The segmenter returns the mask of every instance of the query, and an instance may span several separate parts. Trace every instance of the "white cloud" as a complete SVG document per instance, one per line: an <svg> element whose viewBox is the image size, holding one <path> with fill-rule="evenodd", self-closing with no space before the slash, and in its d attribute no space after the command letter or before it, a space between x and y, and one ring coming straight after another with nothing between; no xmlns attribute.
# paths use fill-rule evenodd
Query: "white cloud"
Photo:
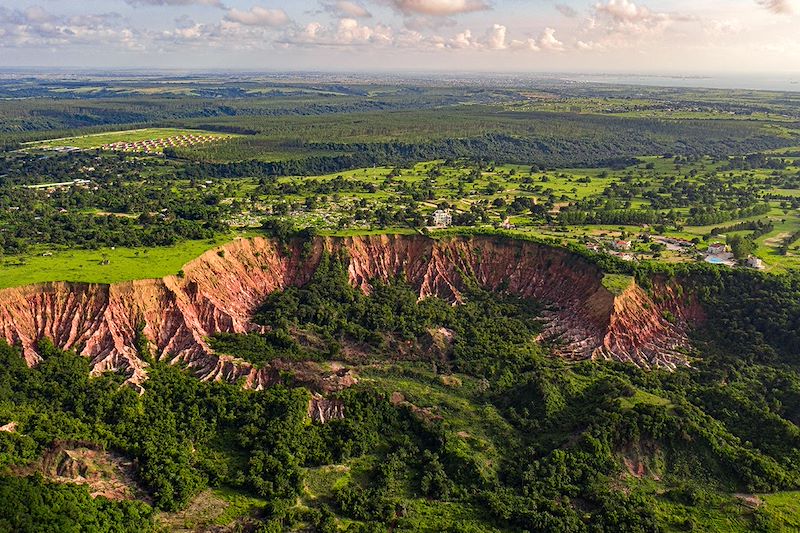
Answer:
<svg viewBox="0 0 800 533"><path fill-rule="evenodd" d="M355 19L340 19L335 36L336 43L348 45L351 44L370 43L381 44L381 45L390 44L392 40L392 30L389 28L380 24L373 27L362 25Z"/></svg>
<svg viewBox="0 0 800 533"><path fill-rule="evenodd" d="M522 41L509 39L509 30L504 24L495 23L484 32L475 32L470 29L464 29L449 36L438 33L427 34L417 31L405 29L396 30L383 24L368 25L362 24L355 19L345 18L331 24L312 22L300 28L290 28L277 42L284 47L297 46L317 46L330 47L353 46L370 46L383 48L412 49L420 51L445 50L458 51L479 51L500 53L513 50L523 50L557 52L565 50L566 46L556 36L556 30L548 27L537 37Z"/></svg>
<svg viewBox="0 0 800 533"><path fill-rule="evenodd" d="M186 19L178 19L176 28L155 33L148 39L160 50L181 50L187 48L199 49L260 50L272 48L274 44L274 31L271 27L247 25L224 19L214 24L197 23Z"/></svg>
<svg viewBox="0 0 800 533"><path fill-rule="evenodd" d="M472 12L488 10L490 6L482 0L388 0L390 4L396 9L406 15L446 16L450 16Z"/></svg>
<svg viewBox="0 0 800 533"><path fill-rule="evenodd" d="M372 45L379 46L391 46L395 41L393 29L380 23L373 26L363 25L355 19L349 18L342 18L335 25L326 26L318 22L312 22L299 29L289 30L278 42L283 45L322 46L332 47Z"/></svg>
<svg viewBox="0 0 800 533"><path fill-rule="evenodd" d="M125 0L126 3L133 6L176 6L199 5L218 7L223 7L221 0Z"/></svg>
<svg viewBox="0 0 800 533"><path fill-rule="evenodd" d="M498 24L494 24L492 28L488 33L486 43L488 48L492 50L502 50L507 48L506 40L507 30L506 26Z"/></svg>
<svg viewBox="0 0 800 533"><path fill-rule="evenodd" d="M507 27L501 24L495 24L482 36L476 35L469 29L460 32L450 39L439 36L435 36L428 40L429 44L436 48L444 48L458 50L482 50L493 51L516 50L520 51L525 50L539 52L560 52L566 49L565 44L558 39L554 28L545 28L539 36L521 40L509 39L509 32Z"/></svg>
<svg viewBox="0 0 800 533"><path fill-rule="evenodd" d="M623 24L640 22L652 18L653 14L645 7L641 7L628 0L608 0L608 4L598 3L595 5L596 13L607 15L617 22Z"/></svg>
<svg viewBox="0 0 800 533"><path fill-rule="evenodd" d="M675 13L655 12L644 6L636 4L631 0L606 0L608 1L595 3L593 15L586 20L583 30L590 38L586 40L580 40L575 44L579 50L636 47L644 41L652 42L676 23L694 21L695 17Z"/></svg>
<svg viewBox="0 0 800 533"><path fill-rule="evenodd" d="M338 0L334 2L323 2L323 9L328 12L340 17L347 18L371 18L372 16L370 11L360 3L349 0Z"/></svg>
<svg viewBox="0 0 800 533"><path fill-rule="evenodd" d="M756 0L757 4L776 14L793 14L795 11L795 3L791 0Z"/></svg>
<svg viewBox="0 0 800 533"><path fill-rule="evenodd" d="M464 50L468 49L479 50L492 50L496 51L508 49L507 36L507 28L500 24L495 24L486 31L484 35L475 35L470 29L466 29L458 33L453 37L449 39L439 36L432 37L428 42L436 48L445 48L457 50Z"/></svg>
<svg viewBox="0 0 800 533"><path fill-rule="evenodd" d="M46 47L88 46L110 46L131 49L142 49L137 32L124 26L122 17L116 13L108 13L92 15L57 16L40 7L33 7L23 10L10 9L0 6L0 48L23 47L35 48Z"/></svg>
<svg viewBox="0 0 800 533"><path fill-rule="evenodd" d="M479 40L474 37L471 30L467 29L459 33L449 41L444 39L435 38L436 44L445 46L445 47L458 49L479 48L482 46Z"/></svg>
<svg viewBox="0 0 800 533"><path fill-rule="evenodd" d="M259 6L255 6L248 10L230 9L225 16L225 20L245 25L252 26L280 27L286 25L290 20L286 12L282 9L270 9Z"/></svg>
<svg viewBox="0 0 800 533"><path fill-rule="evenodd" d="M551 51L560 51L564 49L564 44L555 37L556 30L552 28L546 28L538 40L539 49Z"/></svg>
<svg viewBox="0 0 800 533"><path fill-rule="evenodd" d="M565 44L555 37L556 31L554 28L549 27L544 29L538 38L531 38L521 41L512 41L512 48L521 49L525 49L538 52L541 51L560 52L565 50Z"/></svg>

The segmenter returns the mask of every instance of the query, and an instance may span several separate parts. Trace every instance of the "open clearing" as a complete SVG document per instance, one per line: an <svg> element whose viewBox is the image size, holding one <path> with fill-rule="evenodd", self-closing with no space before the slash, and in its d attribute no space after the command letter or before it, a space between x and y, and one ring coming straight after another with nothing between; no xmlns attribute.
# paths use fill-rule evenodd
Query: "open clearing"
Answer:
<svg viewBox="0 0 800 533"><path fill-rule="evenodd" d="M35 253L19 256L4 257L0 265L0 288L5 288L45 282L66 281L109 284L139 279L153 279L175 274L188 262L201 255L206 251L228 241L230 237L223 236L213 240L187 241L170 247L126 248L87 250L77 249L73 250L49 251L39 250ZM102 264L107 260L109 264Z"/></svg>

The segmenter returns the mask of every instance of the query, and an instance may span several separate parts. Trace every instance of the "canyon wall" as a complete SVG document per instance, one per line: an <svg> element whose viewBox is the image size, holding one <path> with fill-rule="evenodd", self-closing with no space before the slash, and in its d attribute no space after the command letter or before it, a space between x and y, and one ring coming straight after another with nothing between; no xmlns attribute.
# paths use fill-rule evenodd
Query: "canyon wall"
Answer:
<svg viewBox="0 0 800 533"><path fill-rule="evenodd" d="M702 309L674 283L657 280L648 294L634 284L616 297L602 285L602 272L594 265L569 251L524 241L487 236L432 239L420 236L364 236L348 238L319 238L310 243L281 244L264 238L240 239L202 255L185 266L182 275L108 285L61 282L0 290L0 338L20 346L29 365L38 362L37 341L46 336L62 349L73 349L91 359L94 373L112 370L125 372L130 383L138 387L146 378L146 363L137 350L144 339L153 357L173 363L183 363L204 380L238 381L257 390L278 380L280 371L270 368L258 369L234 358L214 354L205 339L216 332L243 333L257 328L250 320L254 311L269 293L309 281L324 252L345 252L350 258L349 274L353 284L368 292L370 279L403 276L423 297L434 295L459 303L467 279L476 279L484 288L536 299L547 305L543 318L548 322L541 340L552 344L555 354L571 359L604 358L629 362L645 368L686 366L687 331L694 322L703 321Z"/></svg>

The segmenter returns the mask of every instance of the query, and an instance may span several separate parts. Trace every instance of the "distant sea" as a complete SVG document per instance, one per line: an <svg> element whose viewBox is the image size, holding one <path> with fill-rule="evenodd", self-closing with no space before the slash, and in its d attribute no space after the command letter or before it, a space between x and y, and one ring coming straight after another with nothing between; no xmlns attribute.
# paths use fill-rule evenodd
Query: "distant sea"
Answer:
<svg viewBox="0 0 800 533"><path fill-rule="evenodd" d="M580 82L639 85L665 87L687 87L756 90L768 90L800 92L800 73L795 75L648 75L596 74L566 74L560 77L565 80Z"/></svg>

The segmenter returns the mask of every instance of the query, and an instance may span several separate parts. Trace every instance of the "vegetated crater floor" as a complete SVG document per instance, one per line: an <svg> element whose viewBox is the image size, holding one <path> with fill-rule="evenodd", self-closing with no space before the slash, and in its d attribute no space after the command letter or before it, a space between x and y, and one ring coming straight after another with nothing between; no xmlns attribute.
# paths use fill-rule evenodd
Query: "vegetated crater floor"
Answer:
<svg viewBox="0 0 800 533"><path fill-rule="evenodd" d="M206 253L184 266L183 275L108 285L62 282L40 284L0 290L0 338L20 346L29 365L38 363L37 341L47 337L60 349L71 349L91 359L93 372L119 371L126 374L129 383L138 387L145 381L147 363L139 350L144 339L152 356L162 361L184 364L201 379L244 383L247 388L262 389L280 380L280 369L267 366L259 368L233 357L214 353L206 339L217 333L244 333L260 329L252 320L253 314L269 293L308 282L325 253L344 253L349 259L349 281L368 293L371 281L404 278L422 297L437 296L458 304L470 279L489 291L501 291L543 303L546 326L540 340L552 344L555 355L574 360L598 358L628 362L643 368L674 368L687 365L686 350L689 346L687 334L692 324L704 320L703 308L673 280L654 279L648 292L633 284L612 294L603 284L604 273L594 264L571 251L532 242L497 236L470 236L432 239L424 236L381 235L340 238L319 237L310 242L295 240L286 243L264 238L240 239ZM347 374L333 370L327 382L330 389L346 385Z"/></svg>
<svg viewBox="0 0 800 533"><path fill-rule="evenodd" d="M39 460L30 466L18 469L15 474L24 475L39 474L51 481L59 483L71 483L87 486L92 497L100 496L113 500L129 500L140 499L150 501L145 492L136 484L133 464L122 456L105 450L89 442L55 441Z"/></svg>

